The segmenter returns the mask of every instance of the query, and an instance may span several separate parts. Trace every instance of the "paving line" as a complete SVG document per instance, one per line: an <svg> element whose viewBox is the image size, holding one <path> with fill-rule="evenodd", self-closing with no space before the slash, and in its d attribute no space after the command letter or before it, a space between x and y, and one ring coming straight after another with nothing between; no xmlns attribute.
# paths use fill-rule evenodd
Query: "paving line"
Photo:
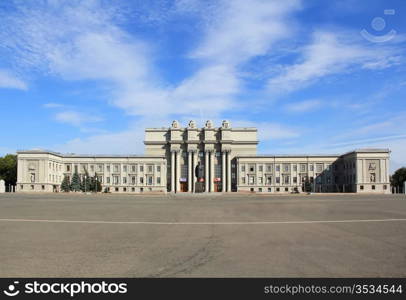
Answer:
<svg viewBox="0 0 406 300"><path fill-rule="evenodd" d="M118 224L141 225L261 225L284 224L311 224L334 223L362 223L385 222L402 222L406 221L406 219L360 219L338 220L322 220L282 221L256 221L234 222L173 222L151 221L119 221L79 220L35 219L0 219L0 222L23 222L46 223L72 223L95 224Z"/></svg>

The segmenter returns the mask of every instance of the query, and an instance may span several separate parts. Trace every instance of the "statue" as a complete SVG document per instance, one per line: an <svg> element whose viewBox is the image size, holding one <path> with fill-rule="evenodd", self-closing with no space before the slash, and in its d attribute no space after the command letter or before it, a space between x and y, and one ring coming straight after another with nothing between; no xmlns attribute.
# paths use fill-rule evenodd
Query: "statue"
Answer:
<svg viewBox="0 0 406 300"><path fill-rule="evenodd" d="M375 182L376 180L376 178L375 173L371 173L370 176L370 182Z"/></svg>
<svg viewBox="0 0 406 300"><path fill-rule="evenodd" d="M190 128L196 128L196 122L194 120L190 120L188 126Z"/></svg>
<svg viewBox="0 0 406 300"><path fill-rule="evenodd" d="M34 183L35 181L35 174L33 173L31 173L30 178L31 183Z"/></svg>
<svg viewBox="0 0 406 300"><path fill-rule="evenodd" d="M224 129L230 128L230 122L227 120L223 120L222 124L222 128L226 128Z"/></svg>
<svg viewBox="0 0 406 300"><path fill-rule="evenodd" d="M213 128L213 122L211 120L207 120L205 124L205 127L208 128Z"/></svg>
<svg viewBox="0 0 406 300"><path fill-rule="evenodd" d="M174 128L180 128L180 125L178 121L176 120L175 119L172 123L171 127Z"/></svg>

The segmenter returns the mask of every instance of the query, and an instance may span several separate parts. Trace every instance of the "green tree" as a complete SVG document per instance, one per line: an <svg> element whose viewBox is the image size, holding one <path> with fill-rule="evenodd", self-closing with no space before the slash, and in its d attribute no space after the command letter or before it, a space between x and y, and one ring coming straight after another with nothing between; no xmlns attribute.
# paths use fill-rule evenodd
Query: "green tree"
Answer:
<svg viewBox="0 0 406 300"><path fill-rule="evenodd" d="M71 186L69 178L67 175L65 175L63 180L61 184L61 190L64 192L69 192L71 188Z"/></svg>
<svg viewBox="0 0 406 300"><path fill-rule="evenodd" d="M6 186L11 185L16 185L17 179L17 156L12 154L8 154L1 158L0 156L0 179L4 179Z"/></svg>
<svg viewBox="0 0 406 300"><path fill-rule="evenodd" d="M81 180L79 175L76 171L72 177L71 186L70 186L71 191L73 191L77 192L81 190Z"/></svg>
<svg viewBox="0 0 406 300"><path fill-rule="evenodd" d="M391 184L393 187L397 187L398 191L401 190L403 190L404 186L404 182L406 181L406 167L402 167L395 171L395 172L391 177Z"/></svg>

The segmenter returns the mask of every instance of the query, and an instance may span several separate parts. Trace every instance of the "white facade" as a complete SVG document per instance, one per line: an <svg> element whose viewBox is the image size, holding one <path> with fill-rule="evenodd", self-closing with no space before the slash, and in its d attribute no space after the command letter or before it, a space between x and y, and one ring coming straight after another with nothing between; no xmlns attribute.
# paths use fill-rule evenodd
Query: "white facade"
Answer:
<svg viewBox="0 0 406 300"><path fill-rule="evenodd" d="M197 128L194 121L190 121L187 127L183 128L175 120L170 127L145 129L145 155L140 156L134 155L123 156L117 155L86 155L64 154L40 150L18 151L18 167L17 192L58 192L64 176L72 177L75 172L81 175L97 176L98 180L102 183L103 191L127 193L152 192L237 192L287 193L304 191L304 185L310 183L312 192L357 192L390 193L389 174L389 149L361 149L342 155L257 155L257 128L231 128L229 121L223 121L221 127L214 127L212 121L207 121L204 128Z"/></svg>

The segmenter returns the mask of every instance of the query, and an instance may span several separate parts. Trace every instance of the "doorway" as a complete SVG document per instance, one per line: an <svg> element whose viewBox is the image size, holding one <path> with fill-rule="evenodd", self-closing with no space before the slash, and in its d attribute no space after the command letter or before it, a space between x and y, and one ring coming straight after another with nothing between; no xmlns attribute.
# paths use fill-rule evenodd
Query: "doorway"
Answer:
<svg viewBox="0 0 406 300"><path fill-rule="evenodd" d="M188 190L188 183L186 182L180 182L180 191L183 192L187 192Z"/></svg>

